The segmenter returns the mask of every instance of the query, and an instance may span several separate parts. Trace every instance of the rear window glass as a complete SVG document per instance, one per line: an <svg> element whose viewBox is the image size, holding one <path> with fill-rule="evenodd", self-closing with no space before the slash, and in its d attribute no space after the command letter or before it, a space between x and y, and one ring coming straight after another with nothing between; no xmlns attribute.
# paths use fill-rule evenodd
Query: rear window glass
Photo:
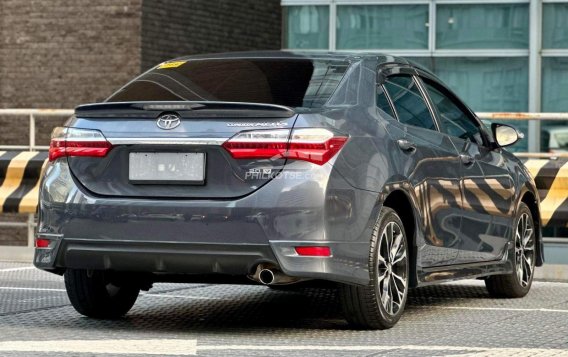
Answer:
<svg viewBox="0 0 568 357"><path fill-rule="evenodd" d="M225 101L275 104L296 107L316 108L323 106L337 87L349 65L342 61L329 61L305 59L210 59L208 60L190 60L186 62L180 61L173 66L158 66L128 84L110 97L107 101L114 102L121 101Z"/></svg>

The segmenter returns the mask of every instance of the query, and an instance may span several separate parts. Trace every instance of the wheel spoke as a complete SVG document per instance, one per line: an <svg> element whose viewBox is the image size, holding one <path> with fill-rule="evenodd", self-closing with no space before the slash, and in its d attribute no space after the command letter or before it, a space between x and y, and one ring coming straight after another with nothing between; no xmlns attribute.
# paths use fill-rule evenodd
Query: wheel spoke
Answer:
<svg viewBox="0 0 568 357"><path fill-rule="evenodd" d="M392 263L393 266L404 260L406 260L406 251L403 251L402 254L395 259Z"/></svg>
<svg viewBox="0 0 568 357"><path fill-rule="evenodd" d="M404 289L406 289L406 283L405 279L402 278L402 277L395 273L392 273L393 278L394 278L399 281Z"/></svg>
<svg viewBox="0 0 568 357"><path fill-rule="evenodd" d="M389 297L389 291L390 279L386 279L384 280L383 281L383 285L381 291L381 299L382 303L386 310Z"/></svg>
<svg viewBox="0 0 568 357"><path fill-rule="evenodd" d="M394 235L394 225L391 221L387 227L387 250L389 261L389 262L392 261L393 257L392 256L392 251Z"/></svg>
<svg viewBox="0 0 568 357"><path fill-rule="evenodd" d="M401 242L402 244L403 235L401 231L394 239L394 241L390 253L391 251L391 262L394 264L395 259L402 245Z"/></svg>
<svg viewBox="0 0 568 357"><path fill-rule="evenodd" d="M395 302L399 308L402 304L402 303L404 296L404 290L399 289L398 284L397 284L393 273L393 280L391 284L394 286L398 302ZM403 287L404 289L404 285L403 283Z"/></svg>
<svg viewBox="0 0 568 357"><path fill-rule="evenodd" d="M389 311L390 314L394 314L393 297L393 293L392 284L389 283L389 298L390 302ZM391 278L389 280L393 278L391 276Z"/></svg>
<svg viewBox="0 0 568 357"><path fill-rule="evenodd" d="M525 269L527 277L527 285L532 275L532 269L533 271L532 263L532 259L529 259L525 254L523 257L523 262L525 265Z"/></svg>
<svg viewBox="0 0 568 357"><path fill-rule="evenodd" d="M530 241L530 240L532 237L533 229L530 228L526 230L524 234L523 242L522 242L524 247L526 247Z"/></svg>
<svg viewBox="0 0 568 357"><path fill-rule="evenodd" d="M383 282L386 276L386 273L383 274L381 274L383 275L379 274L378 279L378 281L377 281L380 287L380 283Z"/></svg>

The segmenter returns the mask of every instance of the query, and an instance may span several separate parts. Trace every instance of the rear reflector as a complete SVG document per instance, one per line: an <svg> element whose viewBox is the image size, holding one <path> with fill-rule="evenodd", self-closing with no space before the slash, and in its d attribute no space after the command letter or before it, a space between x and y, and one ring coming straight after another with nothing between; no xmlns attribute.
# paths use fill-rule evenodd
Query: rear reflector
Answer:
<svg viewBox="0 0 568 357"><path fill-rule="evenodd" d="M297 246L299 247L295 247L296 253L301 256L311 256L330 257L331 255L331 250L329 247L325 246Z"/></svg>
<svg viewBox="0 0 568 357"><path fill-rule="evenodd" d="M261 130L242 132L233 137L224 143L223 146L235 159L273 159L286 158L311 162L320 165L322 165L331 159L343 146L347 140L347 136L338 136L329 130L322 128L303 128L299 129L294 129L290 136L290 130L286 129L270 130Z"/></svg>
<svg viewBox="0 0 568 357"><path fill-rule="evenodd" d="M58 127L53 130L50 144L49 155L49 160L52 161L60 157L78 156L89 157L104 157L112 147L100 131L94 130L70 128Z"/></svg>
<svg viewBox="0 0 568 357"><path fill-rule="evenodd" d="M37 238L35 241L35 247L38 248L48 248L51 241L47 239Z"/></svg>

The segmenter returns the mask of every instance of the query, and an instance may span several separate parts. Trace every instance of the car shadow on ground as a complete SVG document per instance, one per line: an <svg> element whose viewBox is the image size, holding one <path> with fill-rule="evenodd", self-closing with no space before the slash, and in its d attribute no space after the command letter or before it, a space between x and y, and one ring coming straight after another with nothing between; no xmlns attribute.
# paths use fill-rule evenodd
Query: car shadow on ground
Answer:
<svg viewBox="0 0 568 357"><path fill-rule="evenodd" d="M293 330L352 330L343 317L337 291L333 288L304 288L288 291L275 290L262 286L211 285L188 285L176 287L174 284L171 289L158 288L140 296L134 307L124 318L116 320L99 320L80 316L70 305L66 305L64 297L59 295L59 304L33 311L10 314L0 318L0 326L12 326L36 328L57 326L63 329L70 329L82 331L149 333L160 333L232 334L237 333L245 335L261 334L265 336L277 330L281 333L288 331L293 334ZM401 321L402 323L414 314L420 314L419 319L436 319L437 309L426 309L428 307L471 303L490 298L483 285L443 284L410 290L405 315Z"/></svg>
<svg viewBox="0 0 568 357"><path fill-rule="evenodd" d="M132 310L125 318L112 321L96 320L80 316L70 308L66 312L64 325L75 328L86 329L104 329L110 331L119 331L134 330L138 332L185 333L243 334L247 335L260 334L265 335L275 331L310 330L352 330L343 317L337 291L333 288L303 289L288 291L279 291L264 287L234 287L209 286L198 296L186 290L171 290L142 295ZM488 299L489 295L483 286L455 285L440 285L410 290L405 314L424 313L424 306L434 306L455 305L457 299L462 304L470 300ZM432 319L437 312L433 310L425 314L432 313Z"/></svg>

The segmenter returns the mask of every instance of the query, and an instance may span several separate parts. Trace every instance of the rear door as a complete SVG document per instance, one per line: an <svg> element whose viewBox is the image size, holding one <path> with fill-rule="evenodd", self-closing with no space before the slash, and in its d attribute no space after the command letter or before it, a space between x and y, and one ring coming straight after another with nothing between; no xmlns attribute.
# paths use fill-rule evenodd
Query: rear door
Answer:
<svg viewBox="0 0 568 357"><path fill-rule="evenodd" d="M463 196L462 205L464 214L462 220L457 263L466 263L495 260L503 254L511 233L512 221L512 200L514 192L513 180L506 166L506 160L500 153L490 149L485 145L487 141L480 129L480 124L466 107L450 92L437 82L426 78L421 78L433 106L436 110L441 129L451 139L459 153L461 165L461 188Z"/></svg>
<svg viewBox="0 0 568 357"><path fill-rule="evenodd" d="M404 153L405 160L400 162L401 167L396 171L403 172L413 185L418 201L421 218L419 231L424 233L417 243L420 250L419 256L424 267L448 265L453 264L458 257L457 245L461 220L461 196L459 184L459 169L458 154L452 142L444 135L439 132L431 111L414 77L410 74L397 73L389 76L384 85L399 121L389 126L389 131L399 145L400 150ZM377 100L379 104L385 100Z"/></svg>

